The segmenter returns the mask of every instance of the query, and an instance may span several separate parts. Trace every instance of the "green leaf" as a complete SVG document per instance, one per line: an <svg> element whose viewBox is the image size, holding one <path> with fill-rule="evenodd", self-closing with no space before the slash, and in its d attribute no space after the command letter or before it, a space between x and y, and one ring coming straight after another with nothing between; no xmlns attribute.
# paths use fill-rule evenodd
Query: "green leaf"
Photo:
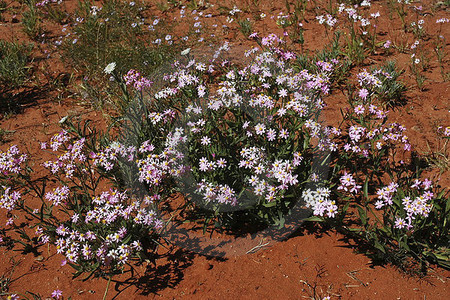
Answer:
<svg viewBox="0 0 450 300"><path fill-rule="evenodd" d="M342 208L342 213L344 216L347 212L349 205L350 207L350 202L349 202L345 203L345 204Z"/></svg>
<svg viewBox="0 0 450 300"><path fill-rule="evenodd" d="M411 251L411 250L407 242L403 241L402 241L398 243L400 244L399 245L403 248L409 251Z"/></svg>
<svg viewBox="0 0 450 300"><path fill-rule="evenodd" d="M273 202L263 203L263 206L268 208L273 207L276 205L276 201L271 201Z"/></svg>
<svg viewBox="0 0 450 300"><path fill-rule="evenodd" d="M360 228L347 228L345 229L351 232L359 232L357 233L361 232L361 229Z"/></svg>
<svg viewBox="0 0 450 300"><path fill-rule="evenodd" d="M441 199L444 194L445 194L446 190L444 188L443 190L439 192L439 193L436 197L436 199Z"/></svg>
<svg viewBox="0 0 450 300"><path fill-rule="evenodd" d="M366 225L367 223L367 215L365 211L362 207L359 206L357 207L360 218L361 221L363 225Z"/></svg>
<svg viewBox="0 0 450 300"><path fill-rule="evenodd" d="M374 247L384 253L386 253L386 251L383 245L381 245L378 241L374 241Z"/></svg>
<svg viewBox="0 0 450 300"><path fill-rule="evenodd" d="M316 216L313 216L309 217L305 219L304 220L304 221L317 222L323 222L325 221L323 217Z"/></svg>
<svg viewBox="0 0 450 300"><path fill-rule="evenodd" d="M366 178L363 189L364 194L364 198L367 200L369 199L368 194L368 189L369 177L366 177Z"/></svg>

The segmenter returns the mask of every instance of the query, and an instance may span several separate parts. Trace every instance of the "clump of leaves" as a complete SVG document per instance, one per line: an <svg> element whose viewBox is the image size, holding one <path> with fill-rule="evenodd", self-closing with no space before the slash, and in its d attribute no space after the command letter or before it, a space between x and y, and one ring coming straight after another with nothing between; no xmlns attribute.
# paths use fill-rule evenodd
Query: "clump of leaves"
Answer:
<svg viewBox="0 0 450 300"><path fill-rule="evenodd" d="M43 29L41 25L41 20L37 9L35 0L25 0L26 3L29 9L22 13L22 17L23 15L22 22L23 30L30 38L34 40L38 39L43 32Z"/></svg>
<svg viewBox="0 0 450 300"><path fill-rule="evenodd" d="M0 89L6 91L14 89L22 85L32 75L32 69L29 64L32 62L31 53L33 45L24 43L20 44L16 42L9 42L2 40L0 43Z"/></svg>
<svg viewBox="0 0 450 300"><path fill-rule="evenodd" d="M442 174L450 169L450 153L449 144L450 136L443 134L438 137L437 146L433 148L427 143L428 151L424 153L424 157L429 166L439 169L441 175ZM443 132L447 132L450 130L446 128Z"/></svg>
<svg viewBox="0 0 450 300"><path fill-rule="evenodd" d="M116 0L108 0L103 2L103 7L94 6L90 1L79 2L78 8L73 19L77 21L72 27L73 33L70 38L64 41L62 45L63 53L63 59L77 70L83 71L88 78L93 78L100 74L105 66L112 62L116 62L120 72L124 73L130 69L139 69L148 74L156 67L169 60L172 54L179 50L170 42L166 42L168 31L162 21L154 31L150 31L144 24L143 12L145 7L137 2L133 5L127 2Z"/></svg>
<svg viewBox="0 0 450 300"><path fill-rule="evenodd" d="M390 106L401 104L404 100L404 92L406 91L406 87L404 83L398 80L399 76L403 73L403 70L399 70L396 65L396 61L388 61L379 69L384 72L390 76L380 76L381 82L381 86L377 88L377 93L380 100Z"/></svg>

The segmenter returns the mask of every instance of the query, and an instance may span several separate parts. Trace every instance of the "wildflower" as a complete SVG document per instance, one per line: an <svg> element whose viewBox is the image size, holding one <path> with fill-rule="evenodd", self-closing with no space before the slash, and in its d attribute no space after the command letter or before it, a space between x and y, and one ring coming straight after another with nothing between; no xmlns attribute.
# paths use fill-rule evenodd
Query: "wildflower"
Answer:
<svg viewBox="0 0 450 300"><path fill-rule="evenodd" d="M386 49L390 48L391 44L391 42L392 41L388 40L384 43L383 47Z"/></svg>
<svg viewBox="0 0 450 300"><path fill-rule="evenodd" d="M288 94L286 89L281 89L278 93L280 97L287 97Z"/></svg>
<svg viewBox="0 0 450 300"><path fill-rule="evenodd" d="M430 189L432 186L432 181L428 179L425 179L422 184L423 188L426 190Z"/></svg>
<svg viewBox="0 0 450 300"><path fill-rule="evenodd" d="M73 223L77 223L79 219L79 214L75 213L76 214L72 215L71 219Z"/></svg>
<svg viewBox="0 0 450 300"><path fill-rule="evenodd" d="M261 135L265 133L266 128L264 124L259 123L259 125L258 123L255 127L256 134Z"/></svg>
<svg viewBox="0 0 450 300"><path fill-rule="evenodd" d="M359 115L363 114L365 110L363 105L360 105L356 106L354 110L357 115Z"/></svg>
<svg viewBox="0 0 450 300"><path fill-rule="evenodd" d="M4 189L4 193L0 197L0 208L2 208L6 209L10 211L14 209L17 201L21 198L21 194L17 191L11 192L10 193L11 187L6 187L8 188L3 187Z"/></svg>
<svg viewBox="0 0 450 300"><path fill-rule="evenodd" d="M51 295L52 297L53 298L60 299L60 298L62 295L62 291L58 289L59 290L54 290Z"/></svg>
<svg viewBox="0 0 450 300"><path fill-rule="evenodd" d="M202 136L201 143L202 145L206 145L205 146L210 144L211 143L211 139L209 137L205 136L203 138Z"/></svg>
<svg viewBox="0 0 450 300"><path fill-rule="evenodd" d="M220 168L225 168L227 163L225 159L221 158L217 161L217 166Z"/></svg>
<svg viewBox="0 0 450 300"><path fill-rule="evenodd" d="M450 126L448 127L446 127L444 131L444 136L445 136L449 137L450 135Z"/></svg>
<svg viewBox="0 0 450 300"><path fill-rule="evenodd" d="M68 199L70 190L67 186L62 186L64 187L58 187L51 192L46 193L45 198L50 201L52 201L54 206L57 206L64 202L64 201Z"/></svg>
<svg viewBox="0 0 450 300"><path fill-rule="evenodd" d="M365 100L369 94L367 90L367 89L364 88L360 90L359 93L359 97Z"/></svg>
<svg viewBox="0 0 450 300"><path fill-rule="evenodd" d="M319 175L315 173L312 173L310 177L311 181L316 182L320 181L319 180Z"/></svg>
<svg viewBox="0 0 450 300"><path fill-rule="evenodd" d="M267 133L267 137L268 141L271 141L275 140L276 136L276 131L273 129L269 129Z"/></svg>
<svg viewBox="0 0 450 300"><path fill-rule="evenodd" d="M117 63L113 62L109 64L105 67L104 72L106 74L110 74L115 70L116 64Z"/></svg>
<svg viewBox="0 0 450 300"><path fill-rule="evenodd" d="M282 129L281 131L280 129L280 135L279 133L280 138L287 139L289 137L289 133L286 129Z"/></svg>
<svg viewBox="0 0 450 300"><path fill-rule="evenodd" d="M404 219L397 217L394 225L395 228L401 229L405 227L406 227L406 223Z"/></svg>
<svg viewBox="0 0 450 300"><path fill-rule="evenodd" d="M191 49L192 48L188 48L184 50L181 52L181 55L184 56L188 55Z"/></svg>

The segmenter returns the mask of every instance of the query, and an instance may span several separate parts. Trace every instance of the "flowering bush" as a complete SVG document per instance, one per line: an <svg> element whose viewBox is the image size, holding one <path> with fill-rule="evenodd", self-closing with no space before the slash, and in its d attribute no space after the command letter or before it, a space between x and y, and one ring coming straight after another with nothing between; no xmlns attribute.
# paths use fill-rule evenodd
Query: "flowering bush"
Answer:
<svg viewBox="0 0 450 300"><path fill-rule="evenodd" d="M401 97L404 86L395 80L400 76L392 62L380 69L364 70L357 75L358 85L357 94L350 97L350 107L343 111L343 119L338 128L326 126L320 117L325 106L324 97L329 94L333 83L340 83L350 67L350 61L340 62L338 35L329 50L320 53L312 60L289 51L284 39L272 34L260 39L255 32L250 37L255 39L263 49L253 48L245 53L248 63L238 66L221 59L221 54L230 48L227 43L220 47L208 64L193 58L187 48L172 66L174 71L159 78L134 69L124 72L125 65L111 61L103 70L122 93L117 102L118 116L113 118L109 135L101 136L86 124L83 129L64 121L66 128L41 145L41 149L51 153L56 157L43 163L49 174L48 178L34 179L26 157L15 145L0 153L1 189L0 207L6 209L10 217L19 209L34 219L35 241L39 244L51 243L79 275L86 272L96 276L111 276L121 272L132 259L142 259L154 252L165 222L155 209L177 192L186 200L184 207L194 219L203 221L205 230L212 223L221 228L258 228L273 225L283 226L286 217L296 205L310 209L312 216L306 220L329 222L356 238L366 241L387 259L398 260L408 255L448 267L448 230L450 207L444 190L434 187L429 179L422 180L418 171L410 169L407 162L411 148L405 127L397 123L388 123L385 105ZM106 26L99 8L90 7L89 14L83 22ZM350 18L366 27L369 23L350 8L340 7ZM318 16L318 21L335 27L337 21L332 15ZM38 208L25 200L29 196L40 199L41 204ZM14 226L14 218L7 222L27 238L27 232ZM278 23L291 26L289 18L280 17Z"/></svg>
<svg viewBox="0 0 450 300"><path fill-rule="evenodd" d="M313 73L306 70L296 71L289 55L276 46L283 41L274 35L262 40L262 45L272 48L259 53L256 48L246 53L247 57L254 56L252 62L243 68L225 68L219 81L216 72L222 65L207 65L192 59L186 63L176 62L177 71L164 77L169 84L154 94L159 105L166 102L162 109L151 108L148 117L152 126L162 126L157 136L166 141L163 151L154 155L154 150L162 147L143 143L136 146L151 153L136 161L139 172L139 181L158 185L166 175L176 177L176 185L190 203L201 210L206 220L216 219L224 225L235 225L241 222L253 222L265 224L282 224L283 217L300 198L302 188L309 182L319 180L313 163L325 159L325 151L335 151L337 145L329 140L334 131L320 124L317 120L324 105L321 97L329 91L329 78L337 62L320 62L317 72ZM172 131L166 131L166 124L174 124Z"/></svg>
<svg viewBox="0 0 450 300"><path fill-rule="evenodd" d="M406 255L410 255L422 262L428 260L449 268L448 236L444 233L448 230L448 223L450 216L449 197L446 198L446 190L438 187L433 188L430 179L420 180L420 169L412 159L410 166L404 160L409 159L411 148L405 127L397 123L387 123L387 112L374 103L385 102L376 89L383 85L378 73L385 77L390 75L381 71L368 72L364 71L358 74L360 89L356 98L351 102L352 108L347 110L344 116L344 127L338 141L340 151L336 152L333 164L332 180L337 187L334 191L337 198L341 214L340 218L344 221L342 229L356 238L367 242L376 249L378 256L397 263L402 262ZM357 212L358 225L348 225L344 219L348 217L354 221L353 211ZM386 177L391 180L389 185L386 181Z"/></svg>
<svg viewBox="0 0 450 300"><path fill-rule="evenodd" d="M157 195L137 196L132 189L120 191L114 188L104 191L105 187L116 184L103 175L101 169L96 170L95 166L101 164L103 158L93 155L92 147L99 147L86 134L88 127L82 130L73 126L53 136L49 143L41 143L41 149L49 149L57 158L43 163L57 183L55 187L49 191L47 186L50 178L32 179L32 169L26 165L27 156L21 153L15 145L11 146L8 151L0 153L3 183L10 185L4 187L0 202L0 207L5 208L12 214L17 210L21 210L34 220L35 233L37 244L49 243L56 246L56 252L66 256L62 264L68 263L76 270L75 277L89 271L92 275L105 277L121 272L125 264L134 259L143 259L155 249L158 233L164 225L152 207ZM25 195L41 199L41 205L37 207L25 200ZM127 149L119 149L116 153L126 153ZM111 147L107 148L103 152L111 153ZM26 231L19 230L26 237ZM10 225L15 226L12 220Z"/></svg>
<svg viewBox="0 0 450 300"><path fill-rule="evenodd" d="M326 127L319 122L319 115L325 105L321 97L328 93L338 60L318 61L307 70L299 67L286 50L279 48L284 41L273 34L259 41L267 49L261 52L256 48L246 52L246 56L254 59L242 68L216 62L217 54L210 65L191 59L175 62L176 71L164 77L164 87L147 96L150 84L142 90L139 85L130 102L128 87L124 96L132 108L125 113L127 140L96 155L96 164L101 164L107 170L111 170L118 155L135 160L139 183L146 183L146 189L151 194L175 189L182 193L195 218L203 219L206 228L210 221L216 221L216 226L235 227L275 224L282 226L286 215L294 205L300 203L311 210L314 216L306 219L312 221L329 221L358 238L366 240L389 259L407 254L445 264L441 251L445 238L443 234L449 213L441 208L445 191L428 192L410 189L410 182L418 175L410 171L406 162L411 148L405 127L397 123L387 123L388 112L383 107L389 97L402 90L391 84L398 74L392 65L368 73L365 69L357 75L359 87L357 96L351 99L351 107L344 114L341 128ZM354 208L359 214L359 227L349 227L346 221ZM125 82L145 78L132 69L124 78ZM442 224L428 236L422 234L426 224ZM131 128L139 128L140 139L128 134ZM385 187L385 175L396 181ZM134 101L142 104L138 110L133 108Z"/></svg>

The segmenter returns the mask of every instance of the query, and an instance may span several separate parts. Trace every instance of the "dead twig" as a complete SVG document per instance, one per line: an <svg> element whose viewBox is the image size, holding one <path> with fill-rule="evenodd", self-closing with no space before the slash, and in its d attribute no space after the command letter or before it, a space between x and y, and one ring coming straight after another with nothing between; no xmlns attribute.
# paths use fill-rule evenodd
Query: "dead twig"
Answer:
<svg viewBox="0 0 450 300"><path fill-rule="evenodd" d="M261 239L260 243L246 252L246 254L253 253L257 252L257 251L266 246L270 244L270 242L264 243L263 243L265 239L263 239L265 238Z"/></svg>
<svg viewBox="0 0 450 300"><path fill-rule="evenodd" d="M347 272L346 274L351 278L356 281L357 281L362 285L365 287L366 286L368 286L353 274L357 273L357 272L361 270L355 270L353 271Z"/></svg>

